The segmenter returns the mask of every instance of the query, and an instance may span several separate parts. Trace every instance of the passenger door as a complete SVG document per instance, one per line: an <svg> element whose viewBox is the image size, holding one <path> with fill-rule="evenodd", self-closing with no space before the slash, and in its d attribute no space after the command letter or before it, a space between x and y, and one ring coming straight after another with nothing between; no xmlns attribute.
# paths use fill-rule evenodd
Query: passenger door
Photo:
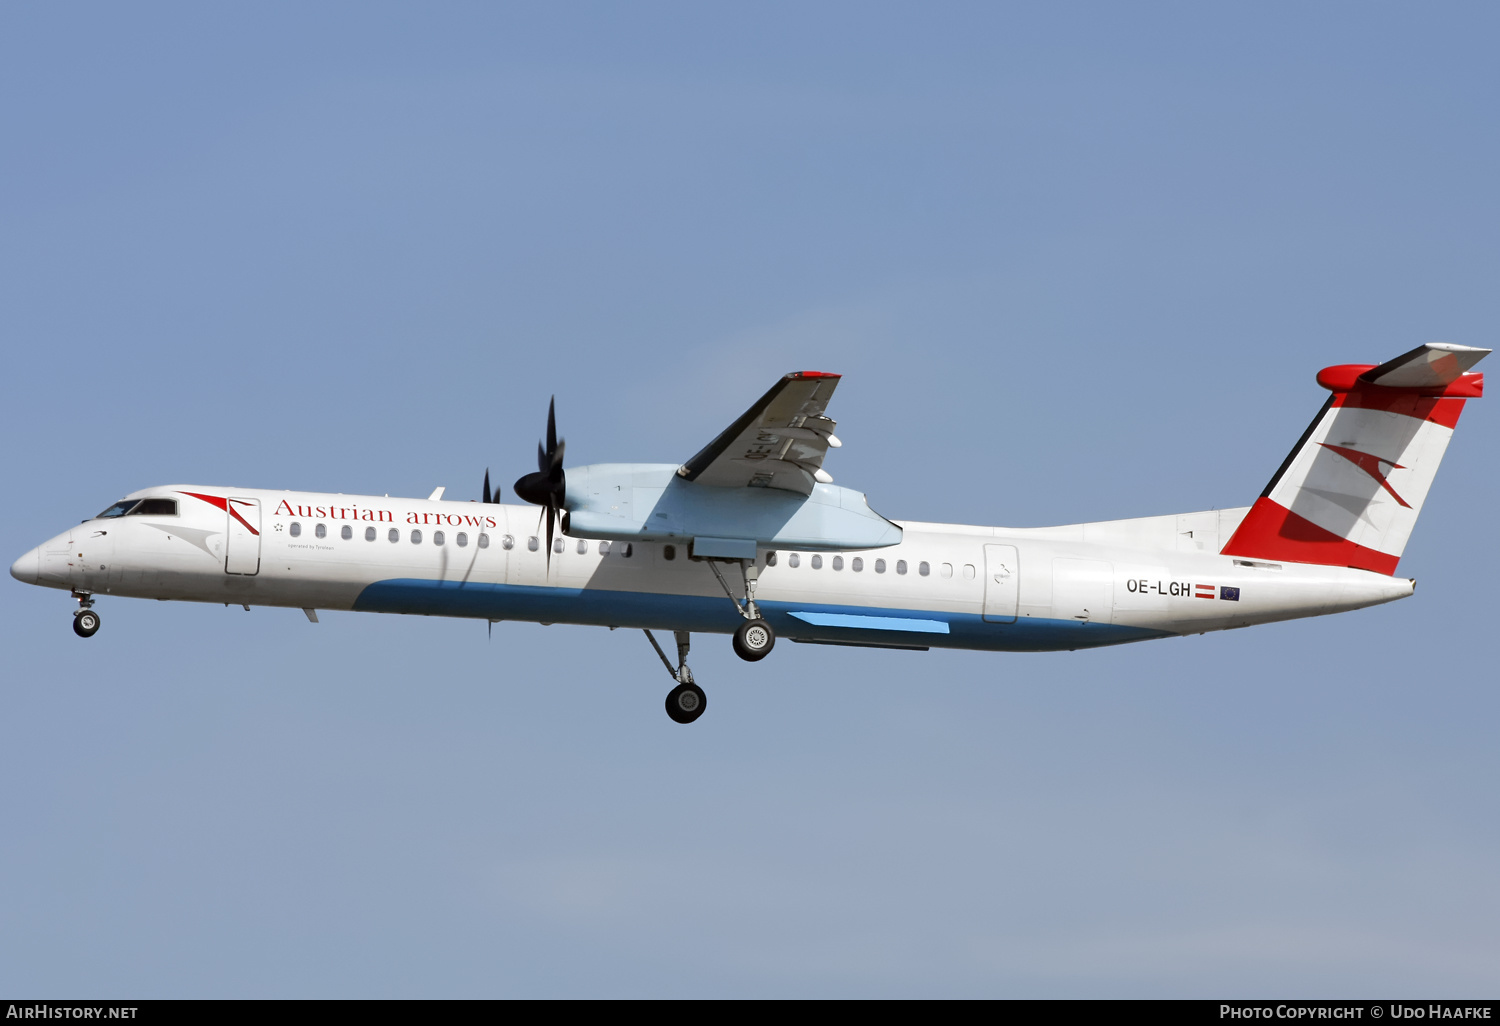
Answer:
<svg viewBox="0 0 1500 1026"><path fill-rule="evenodd" d="M1016 621L1018 604L1018 550L1012 545L988 544L984 546L985 552L985 583L983 620L987 622L1007 623Z"/></svg>
<svg viewBox="0 0 1500 1026"><path fill-rule="evenodd" d="M257 499L231 497L227 501L226 559L225 568L227 574L254 575L258 573L260 561L260 505Z"/></svg>

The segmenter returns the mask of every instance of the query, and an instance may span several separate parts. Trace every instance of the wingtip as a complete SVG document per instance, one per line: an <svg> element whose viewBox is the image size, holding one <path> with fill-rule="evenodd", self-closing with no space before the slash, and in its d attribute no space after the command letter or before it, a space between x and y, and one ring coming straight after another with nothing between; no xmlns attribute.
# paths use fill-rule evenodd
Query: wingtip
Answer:
<svg viewBox="0 0 1500 1026"><path fill-rule="evenodd" d="M802 371L800 372L794 372L788 376L794 379L819 378L840 378L841 374L832 372L812 371Z"/></svg>

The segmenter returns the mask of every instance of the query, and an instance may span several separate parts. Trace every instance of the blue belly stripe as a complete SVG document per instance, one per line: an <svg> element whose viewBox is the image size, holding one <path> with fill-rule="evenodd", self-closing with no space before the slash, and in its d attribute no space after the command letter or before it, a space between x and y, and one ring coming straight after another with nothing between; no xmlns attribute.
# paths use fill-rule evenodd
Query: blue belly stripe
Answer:
<svg viewBox="0 0 1500 1026"><path fill-rule="evenodd" d="M726 597L588 588L513 585L396 578L367 585L352 605L354 610L413 615L430 615L670 630L730 634L744 621ZM1168 636L1170 632L1130 626L1027 617L1011 623L992 623L975 614L870 606L771 601L759 602L762 614L781 638L814 642L876 644L1004 651L1042 651L1089 648Z"/></svg>
<svg viewBox="0 0 1500 1026"><path fill-rule="evenodd" d="M816 626L853 628L871 630L888 630L940 634L949 634L949 624L939 620L817 612L802 610L787 611L790 616Z"/></svg>

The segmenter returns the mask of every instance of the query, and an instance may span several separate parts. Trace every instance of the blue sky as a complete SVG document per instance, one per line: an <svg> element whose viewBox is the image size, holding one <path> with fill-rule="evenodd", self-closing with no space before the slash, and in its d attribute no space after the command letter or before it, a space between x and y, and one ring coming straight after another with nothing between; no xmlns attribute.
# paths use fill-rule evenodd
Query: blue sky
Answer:
<svg viewBox="0 0 1500 1026"><path fill-rule="evenodd" d="M571 463L685 459L789 369L842 371L833 474L891 517L1027 526L1248 504L1322 402L1312 374L1327 363L1380 361L1428 340L1492 346L1500 305L1500 147L1493 5L857 5L694 5L8 5L0 11L0 249L8 560L131 489L175 482L461 497L528 471L552 393ZM739 663L724 638L699 638L693 663L712 708L689 730L661 713L668 680L642 637L586 628L413 619L101 600L104 629L86 644L70 634L68 597L6 580L1 590L0 992L129 996L1013 996L1490 995L1500 981L1493 612L1496 415L1470 403L1400 570L1420 580L1413 600L1339 617L1076 654L889 653L783 645L763 664Z"/></svg>

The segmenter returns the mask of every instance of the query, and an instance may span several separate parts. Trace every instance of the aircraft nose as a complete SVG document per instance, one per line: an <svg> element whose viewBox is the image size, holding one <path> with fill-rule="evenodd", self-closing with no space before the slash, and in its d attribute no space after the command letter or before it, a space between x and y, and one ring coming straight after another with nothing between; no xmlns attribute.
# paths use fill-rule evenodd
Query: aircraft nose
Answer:
<svg viewBox="0 0 1500 1026"><path fill-rule="evenodd" d="M11 576L18 580L28 584L39 584L40 570L40 553L38 549L33 549L23 555L14 562L10 569Z"/></svg>

